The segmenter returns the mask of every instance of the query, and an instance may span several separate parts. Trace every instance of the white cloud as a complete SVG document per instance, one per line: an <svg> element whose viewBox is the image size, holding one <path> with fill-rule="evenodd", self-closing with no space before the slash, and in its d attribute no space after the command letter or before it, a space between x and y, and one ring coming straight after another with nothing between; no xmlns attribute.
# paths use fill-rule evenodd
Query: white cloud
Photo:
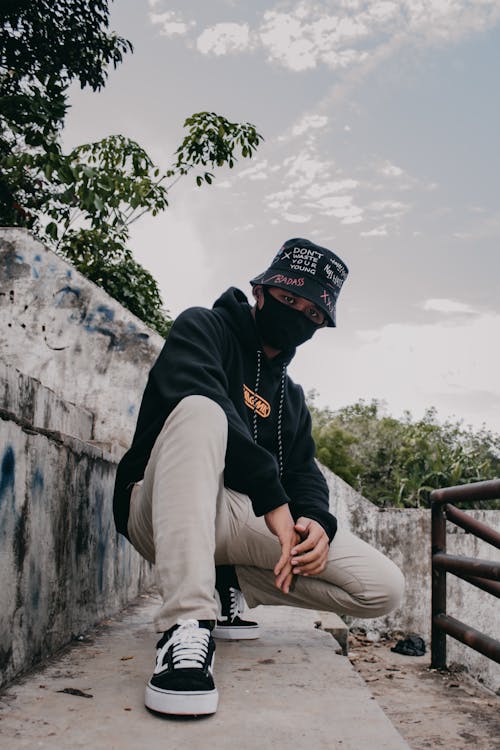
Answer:
<svg viewBox="0 0 500 750"><path fill-rule="evenodd" d="M343 68L365 59L367 52L351 48L350 44L366 36L370 32L359 18L331 16L319 10L319 6L311 6L303 3L298 5L294 4L287 12L272 10L266 12L259 33L261 42L271 61L277 62L294 71L302 71L315 68L319 63L323 63L334 69Z"/></svg>
<svg viewBox="0 0 500 750"><path fill-rule="evenodd" d="M264 180L268 179L267 171L268 169L268 160L261 160L263 161L258 161L254 164L238 173L238 177L241 179L260 180Z"/></svg>
<svg viewBox="0 0 500 750"><path fill-rule="evenodd" d="M410 205L399 201L389 200L384 200L382 201L374 201L369 204L368 209L377 213L382 213L384 218L388 219L393 218L398 218L405 214L409 209Z"/></svg>
<svg viewBox="0 0 500 750"><path fill-rule="evenodd" d="M448 319L430 324L391 324L378 329L358 332L358 345L336 334L327 342L328 332L319 335L301 349L293 365L292 377L300 382L306 390L313 387L321 394L335 394L336 403L329 403L333 408L355 402L360 398L376 398L385 400L391 412L399 416L408 407L418 417L429 406L436 406L443 417L453 415L479 427L484 422L491 429L500 431L500 348L491 344L500 339L500 314L489 313L461 319L460 323L450 327ZM331 372L335 372L335 387L332 392ZM337 320L342 327L342 308Z"/></svg>
<svg viewBox="0 0 500 750"><path fill-rule="evenodd" d="M288 213L284 213L282 218L288 221L294 223L304 223L310 221L312 215L305 215Z"/></svg>
<svg viewBox="0 0 500 750"><path fill-rule="evenodd" d="M169 37L177 35L182 36L188 33L189 29L196 24L192 21L185 21L179 14L174 11L165 11L167 12L159 13L151 12L149 15L150 21L155 25L160 26L160 35ZM150 0L150 6L154 8L159 3Z"/></svg>
<svg viewBox="0 0 500 750"><path fill-rule="evenodd" d="M323 198L323 196L347 190L353 190L359 185L358 181L353 179L348 178L345 179L315 183L308 188L305 194L308 198L313 199Z"/></svg>
<svg viewBox="0 0 500 750"><path fill-rule="evenodd" d="M212 54L219 56L243 51L249 49L250 45L250 32L248 24L228 23L219 23L204 30L199 36L197 40L197 49L203 54Z"/></svg>
<svg viewBox="0 0 500 750"><path fill-rule="evenodd" d="M234 227L234 232L243 232L248 231L255 228L255 224L251 223L247 223L247 224L239 226Z"/></svg>
<svg viewBox="0 0 500 750"><path fill-rule="evenodd" d="M395 177L403 175L403 169L389 162L388 162L380 169L380 173L386 176Z"/></svg>
<svg viewBox="0 0 500 750"><path fill-rule="evenodd" d="M446 314L465 313L475 313L477 312L471 305L455 300L444 298L432 298L424 301L421 306L423 310L428 311L438 312Z"/></svg>
<svg viewBox="0 0 500 750"><path fill-rule="evenodd" d="M360 232L360 236L365 237L370 237L387 236L388 232L387 231L387 227L385 224L378 227L373 228L372 230Z"/></svg>
<svg viewBox="0 0 500 750"><path fill-rule="evenodd" d="M316 114L312 114L310 115L306 115L300 119L300 120L292 129L292 136L299 136L312 129L324 128L328 122L328 117Z"/></svg>
<svg viewBox="0 0 500 750"><path fill-rule="evenodd" d="M196 45L201 54L213 54L217 56L247 51L260 46L271 63L279 64L295 73L314 69L321 65L336 71L350 69L367 70L402 47L426 47L437 44L452 43L466 36L493 28L500 18L500 4L498 0L344 0L336 3L308 0L283 0L264 12L252 30L247 23L227 22L215 24L205 29L198 37ZM195 23L185 21L173 11L161 12L162 0L149 0L150 16L153 23L160 24L164 35L185 35Z"/></svg>

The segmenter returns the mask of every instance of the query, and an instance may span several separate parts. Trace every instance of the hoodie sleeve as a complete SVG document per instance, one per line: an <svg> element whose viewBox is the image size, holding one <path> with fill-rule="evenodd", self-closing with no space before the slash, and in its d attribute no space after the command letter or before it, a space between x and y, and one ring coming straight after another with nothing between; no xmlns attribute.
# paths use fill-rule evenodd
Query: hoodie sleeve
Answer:
<svg viewBox="0 0 500 750"><path fill-rule="evenodd" d="M227 376L224 365L227 332L219 318L205 308L190 308L177 318L161 353L151 372L147 390L152 391L150 398L156 399L158 408L165 409L168 413L185 397L191 395L204 395L220 405L228 418L228 438L224 479L227 486L250 497L256 515L260 516L289 501L280 479L276 459L265 449L254 442L247 425L239 414L229 396Z"/></svg>
<svg viewBox="0 0 500 750"><path fill-rule="evenodd" d="M302 516L316 520L324 529L331 543L337 530L337 520L329 511L329 493L326 481L315 461L315 445L311 432L311 417L301 390L302 403L301 407L299 427L290 453L287 457L282 478L283 485L291 500L290 505L291 513L295 520Z"/></svg>

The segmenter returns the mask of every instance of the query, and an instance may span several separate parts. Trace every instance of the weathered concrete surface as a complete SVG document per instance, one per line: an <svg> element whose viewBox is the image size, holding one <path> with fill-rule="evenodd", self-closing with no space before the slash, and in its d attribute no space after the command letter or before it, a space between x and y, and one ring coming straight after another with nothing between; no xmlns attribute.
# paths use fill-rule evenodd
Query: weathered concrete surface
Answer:
<svg viewBox="0 0 500 750"><path fill-rule="evenodd" d="M330 489L331 511L338 516L339 524L345 525L360 537L380 550L397 564L405 576L406 588L401 607L386 616L371 620L349 619L351 626L359 626L377 633L400 631L422 635L430 648L431 606L431 520L429 509L380 509L369 502L341 479L322 467ZM497 599L449 574L448 579L448 613L460 620L495 638L500 639L500 622ZM500 666L452 638L447 637L449 661L465 665L471 673L496 692L500 687ZM454 554L498 561L498 550L451 524L447 524L448 551ZM470 515L500 531L500 511L470 511Z"/></svg>
<svg viewBox="0 0 500 750"><path fill-rule="evenodd" d="M109 455L97 448L60 433L39 430L26 423L18 422L0 410L0 684L4 684L69 641L73 635L81 634L104 616L121 608L145 586L152 583L151 569L114 530L111 501L116 465Z"/></svg>
<svg viewBox="0 0 500 750"><path fill-rule="evenodd" d="M72 748L136 750L140 747L190 750L208 745L223 750L285 749L304 745L316 750L410 750L408 746L394 728L373 698L368 688L346 658L335 654L330 636L313 628L314 613L284 608L258 608L255 613L264 631L259 641L217 643L215 675L220 697L218 712L212 718L176 720L149 714L143 705L144 686L153 666L155 637L150 624L156 603L143 599L145 603L130 614L113 622L88 642L81 643L46 669L11 687L0 703L0 733L9 750L37 747L54 750ZM59 692L68 688L77 689L93 697L87 698Z"/></svg>
<svg viewBox="0 0 500 750"><path fill-rule="evenodd" d="M162 339L101 289L78 273L74 268L37 241L26 230L0 228L0 325L3 361L44 384L65 400L85 408L95 414L92 439L102 442L108 450L124 451L131 439L147 374L163 343Z"/></svg>
<svg viewBox="0 0 500 750"><path fill-rule="evenodd" d="M0 361L0 409L10 413L14 417L28 423L34 427L63 433L87 442L92 439L94 418L92 412L65 401L35 379L27 376L16 369Z"/></svg>

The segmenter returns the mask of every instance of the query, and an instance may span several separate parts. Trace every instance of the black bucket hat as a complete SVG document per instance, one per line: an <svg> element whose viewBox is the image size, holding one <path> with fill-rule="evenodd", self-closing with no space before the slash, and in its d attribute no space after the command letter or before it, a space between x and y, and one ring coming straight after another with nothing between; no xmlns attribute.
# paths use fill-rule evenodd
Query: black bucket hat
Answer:
<svg viewBox="0 0 500 750"><path fill-rule="evenodd" d="M348 269L345 263L333 252L306 239L294 238L285 242L276 255L270 267L264 272L250 281L251 285L272 286L293 291L295 295L305 298L312 302L325 313L328 327L336 327L336 302L342 286L348 274Z"/></svg>

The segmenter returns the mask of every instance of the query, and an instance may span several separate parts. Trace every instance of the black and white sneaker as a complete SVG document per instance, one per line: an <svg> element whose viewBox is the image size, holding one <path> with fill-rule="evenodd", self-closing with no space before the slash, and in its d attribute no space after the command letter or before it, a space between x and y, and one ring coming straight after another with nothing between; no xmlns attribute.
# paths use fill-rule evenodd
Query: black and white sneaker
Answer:
<svg viewBox="0 0 500 750"><path fill-rule="evenodd" d="M215 713L218 703L218 693L213 680L213 669L215 646L210 630L210 621L180 620L177 625L167 631L157 644L156 668L145 690L145 706L153 711L165 714L198 716Z"/></svg>
<svg viewBox="0 0 500 750"><path fill-rule="evenodd" d="M219 613L216 626L213 631L213 637L224 640L246 640L259 638L260 630L258 623L245 620L240 617L244 612L245 602L243 595L240 589L234 566L216 566L216 597L219 607Z"/></svg>

